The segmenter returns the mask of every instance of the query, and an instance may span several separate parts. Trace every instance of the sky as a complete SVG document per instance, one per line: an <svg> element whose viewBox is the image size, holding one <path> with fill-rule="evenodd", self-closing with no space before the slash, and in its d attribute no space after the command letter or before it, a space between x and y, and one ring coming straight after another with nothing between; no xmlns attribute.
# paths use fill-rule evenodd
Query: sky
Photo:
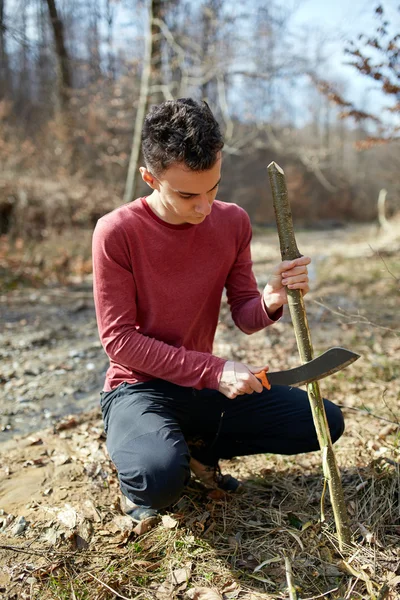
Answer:
<svg viewBox="0 0 400 600"><path fill-rule="evenodd" d="M359 33L374 34L378 23L374 13L376 8L381 1L392 24L391 31L400 32L400 11L396 10L400 0L278 0L274 1L284 7L293 7L290 23L294 37L301 35L306 38L311 52L313 47L318 46L318 39L325 40L321 44L326 61L320 73L328 80L334 82L345 82L345 98L352 102L358 107L366 111L375 112L389 103L389 98L380 91L381 85L373 83L372 79L358 74L355 68L344 64L349 58L343 53L347 40L356 40ZM132 22L132 13L125 8L121 2L118 6L119 18L118 31L115 41L115 46L125 43L124 38L130 34L123 21L128 21L130 28L137 21L138 14ZM245 9L246 5L251 6L252 0L244 0L239 4L232 0L234 8ZM15 11L22 0L7 0L6 5ZM71 0L59 0L59 6L67 5ZM104 6L105 0L98 0L100 6ZM199 0L191 0L196 6Z"/></svg>
<svg viewBox="0 0 400 600"><path fill-rule="evenodd" d="M374 83L371 78L363 76L357 72L355 68L344 64L349 59L343 52L347 40L357 41L357 37L360 33L373 34L379 22L375 16L375 8L380 4L379 0L336 0L328 2L323 0L299 0L299 6L295 12L291 22L293 28L297 28L319 26L332 40L329 49L329 76L347 79L346 93L351 96L351 100L359 105L364 104L366 110L378 105L383 106L387 103L387 96L380 92L380 85ZM400 33L400 12L396 9L399 4L399 0L383 0L385 11L392 24L391 31Z"/></svg>

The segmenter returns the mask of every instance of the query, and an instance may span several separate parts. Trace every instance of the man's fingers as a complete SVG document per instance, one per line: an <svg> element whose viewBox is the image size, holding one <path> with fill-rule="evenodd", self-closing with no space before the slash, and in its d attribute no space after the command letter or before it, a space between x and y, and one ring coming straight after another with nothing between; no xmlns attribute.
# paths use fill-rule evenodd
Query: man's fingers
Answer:
<svg viewBox="0 0 400 600"><path fill-rule="evenodd" d="M309 286L303 283L296 283L298 284L293 284L286 286L289 287L291 289L297 289L302 290L303 294L304 294L308 293L310 289Z"/></svg>
<svg viewBox="0 0 400 600"><path fill-rule="evenodd" d="M308 278L306 274L302 274L300 275L295 276L291 277L288 277L284 279L282 279L282 284L286 285L288 284L307 283L308 283Z"/></svg>
<svg viewBox="0 0 400 600"><path fill-rule="evenodd" d="M289 270L285 270L285 271L281 273L283 279L294 276L303 275L307 276L308 273L307 266L299 266Z"/></svg>
<svg viewBox="0 0 400 600"><path fill-rule="evenodd" d="M311 263L311 258L307 256L302 256L302 257L295 259L291 261L285 261L281 262L278 266L278 272L282 274L285 270L289 270L294 268L307 265Z"/></svg>

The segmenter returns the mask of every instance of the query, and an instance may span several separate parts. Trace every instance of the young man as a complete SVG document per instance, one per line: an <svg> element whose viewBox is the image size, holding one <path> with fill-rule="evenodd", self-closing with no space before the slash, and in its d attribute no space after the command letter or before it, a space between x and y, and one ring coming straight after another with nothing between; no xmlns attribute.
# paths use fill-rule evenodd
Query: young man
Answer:
<svg viewBox="0 0 400 600"><path fill-rule="evenodd" d="M191 99L181 99L154 106L146 117L142 137L145 166L140 168L141 176L153 191L149 196L120 207L99 220L93 238L94 294L100 338L110 361L101 402L109 453L118 471L124 510L136 521L157 519L158 510L172 506L189 480L191 471L208 486L234 492L240 487L237 479L220 473L218 459L260 453L295 454L319 449L306 392L278 385L267 391L254 374L267 366L250 366L213 355L212 348L224 287L235 324L248 335L272 324L281 317L283 305L287 302L286 287L308 293L307 256L277 264L261 295L253 274L250 251L251 227L247 213L237 205L215 200L221 176L221 153L223 142L218 125L206 103L198 103ZM333 440L338 440L344 428L341 410L325 400L327 416Z"/></svg>

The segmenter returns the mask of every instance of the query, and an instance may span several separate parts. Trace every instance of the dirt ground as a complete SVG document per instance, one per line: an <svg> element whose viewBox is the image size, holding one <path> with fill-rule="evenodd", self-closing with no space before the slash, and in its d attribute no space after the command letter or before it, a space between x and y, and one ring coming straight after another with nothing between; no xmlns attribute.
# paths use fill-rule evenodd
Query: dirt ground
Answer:
<svg viewBox="0 0 400 600"><path fill-rule="evenodd" d="M290 560L299 597L356 598L399 598L400 568L399 440L400 402L398 383L400 369L399 228L384 234L365 226L326 231L302 231L297 235L300 252L312 256L311 287L306 303L316 355L334 345L347 346L362 357L345 370L320 383L323 394L343 407L347 431L335 448L342 475L354 542L350 560L338 551L328 498L326 526L320 521L321 459L318 453L295 457L259 456L224 462L223 467L246 481L245 493L239 498L211 498L198 483L192 482L187 493L156 529L141 536L119 509L117 476L107 456L98 400L108 361L98 340L89 275L78 281L38 288L19 286L0 295L0 425L0 593L6 598L202 598L202 587L222 598L287 598L284 558ZM234 327L224 300L213 353L252 364L269 363L271 370L289 368L300 362L288 313L272 328L247 337ZM280 260L277 238L273 233L255 232L253 243L254 268L260 287L265 285L271 266Z"/></svg>

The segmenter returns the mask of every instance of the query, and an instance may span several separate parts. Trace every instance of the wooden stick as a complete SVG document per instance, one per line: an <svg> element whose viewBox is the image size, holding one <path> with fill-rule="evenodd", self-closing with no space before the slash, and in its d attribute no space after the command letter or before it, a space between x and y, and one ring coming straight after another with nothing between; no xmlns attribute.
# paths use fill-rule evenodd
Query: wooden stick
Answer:
<svg viewBox="0 0 400 600"><path fill-rule="evenodd" d="M351 536L339 471L336 462L324 406L318 382L313 382L307 385L307 390L319 444L322 451L323 467L323 473L329 485L330 496L334 514L340 549L344 551L344 545L351 543ZM293 260L301 256L297 246L294 231L291 210L286 187L284 171L273 161L268 168L279 237L282 260ZM295 332L298 349L302 363L312 360L313 356L313 350L310 331L306 314L303 296L301 290L294 290L287 288L288 305Z"/></svg>
<svg viewBox="0 0 400 600"><path fill-rule="evenodd" d="M289 595L289 600L298 600L298 597L296 589L293 580L293 576L291 564L289 559L288 556L284 556L285 562L285 570L288 589Z"/></svg>

